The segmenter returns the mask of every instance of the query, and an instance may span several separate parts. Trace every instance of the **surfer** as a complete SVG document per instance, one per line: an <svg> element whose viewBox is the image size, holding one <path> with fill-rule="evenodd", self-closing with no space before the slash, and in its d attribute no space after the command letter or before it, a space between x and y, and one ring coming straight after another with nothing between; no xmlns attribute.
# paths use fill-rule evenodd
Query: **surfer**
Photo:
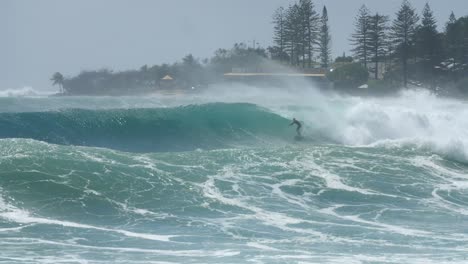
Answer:
<svg viewBox="0 0 468 264"><path fill-rule="evenodd" d="M301 136L301 131L300 131L302 126L300 122L294 118L293 119L293 120L291 124L289 125L291 126L295 124L296 126L297 124L296 133L297 131L297 136L301 137L302 135Z"/></svg>

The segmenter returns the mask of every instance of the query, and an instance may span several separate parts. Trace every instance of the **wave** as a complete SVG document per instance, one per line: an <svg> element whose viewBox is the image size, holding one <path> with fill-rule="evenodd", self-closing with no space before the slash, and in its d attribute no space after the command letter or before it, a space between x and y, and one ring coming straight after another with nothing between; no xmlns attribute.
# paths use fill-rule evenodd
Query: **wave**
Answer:
<svg viewBox="0 0 468 264"><path fill-rule="evenodd" d="M468 162L468 123L465 117L468 113L468 105L464 102L439 98L428 93L411 91L405 93L399 98L372 100L360 100L348 108L342 119L343 124L340 128L341 142L348 145L362 146L362 145L382 147L404 147L416 148L429 151L464 162Z"/></svg>
<svg viewBox="0 0 468 264"><path fill-rule="evenodd" d="M197 148L210 149L234 146L244 144L255 144L281 140L292 137L294 133L292 129L288 128L288 120L263 108L250 104L239 103L235 104L213 103L214 104L194 105L166 108L95 110L73 109L59 111L10 113L0 113L0 138L29 138L56 144L75 145L103 147L127 151L145 152L176 151L192 150Z"/></svg>
<svg viewBox="0 0 468 264"><path fill-rule="evenodd" d="M0 97L30 97L45 96L53 94L55 92L39 91L36 90L31 87L26 86L26 87L21 88L17 89L12 89L0 90Z"/></svg>
<svg viewBox="0 0 468 264"><path fill-rule="evenodd" d="M0 159L2 166L0 181L0 219L23 224L42 224L96 231L154 240L167 240L167 234L145 234L116 228L130 221L144 225L146 221L165 221L173 223L176 218L195 217L220 217L226 221L226 214L253 215L264 224L292 230L297 220L291 212L304 210L304 217L310 217L310 211L322 207L318 212L339 218L367 224L374 228L404 235L423 235L416 224L413 229L402 226L397 228L365 216L352 216L338 209L347 204L354 208L356 199L365 204L372 200L376 206L388 207L390 203L397 207L428 206L420 203L421 198L433 197L432 204L465 215L466 197L457 202L445 200L432 191L449 189L454 197L466 194L467 166L428 156L421 156L418 151L407 153L400 151L379 153L368 149L359 149L359 159L354 159L356 149L344 146L328 145L299 152L296 148L257 150L234 149L177 153L162 153L136 154L96 148L65 146L59 146L28 139L2 139L0 143ZM376 180L376 177L385 177L384 181ZM279 217L280 222L274 221L272 217ZM284 214L277 212L280 207Z"/></svg>
<svg viewBox="0 0 468 264"><path fill-rule="evenodd" d="M468 124L465 118L468 109L465 103L442 100L419 94L390 99L322 98L303 96L295 102L294 95L273 97L271 92L268 97L261 93L249 103L214 103L155 108L163 98L74 98L3 98L12 103L0 112L0 241L4 261L17 262L63 261L96 262L145 262L149 259L165 260L183 263L189 257L197 262L246 262L254 258L261 263L282 260L292 262L299 260L317 262L337 261L343 255L335 252L353 252L364 258L349 260L359 262L374 252L401 252L407 262L422 262L421 254L435 262L441 258L432 252L444 252L451 261L463 262L468 235L463 221L467 216L468 165L441 156L450 154L462 158L468 147ZM304 134L320 144L288 144L295 133L293 127L287 127L292 116L304 122ZM25 256L21 248L40 253ZM195 150L184 152L171 152L175 150ZM234 97L231 101L246 101ZM379 255L371 260L383 260Z"/></svg>
<svg viewBox="0 0 468 264"><path fill-rule="evenodd" d="M341 97L329 98L324 102L309 102L305 104L287 108L281 108L276 111L285 116L294 116L304 121L308 132L312 135L320 136L330 142L351 146L361 146L395 148L416 148L424 151L428 150L432 152L464 162L468 162L468 122L465 118L468 114L468 104L462 101L440 98L428 92L420 91L405 91L399 97L385 98L373 98Z"/></svg>
<svg viewBox="0 0 468 264"><path fill-rule="evenodd" d="M150 234L144 229L137 230L120 226L136 218L143 221L147 217L153 221L161 220L177 213L172 208L183 208L200 199L201 194L173 177L171 174L195 176L181 166L157 160L164 159L166 153L159 153L158 159L154 159L147 154L137 154L96 148L55 145L28 139L0 139L0 146L0 222L0 234L13 227L18 231L33 225L66 228L73 230L90 230L101 236L116 235L127 238L160 241L167 241L174 236L159 234L153 228ZM178 159L179 153L167 153L170 158ZM203 209L201 203L198 208Z"/></svg>
<svg viewBox="0 0 468 264"><path fill-rule="evenodd" d="M468 104L462 101L439 98L428 92L420 91L406 91L392 98L370 98L344 97L333 95L325 96L313 90L299 89L288 91L235 86L217 89L201 94L188 97L155 95L146 97L92 97L0 98L0 138L31 138L52 143L103 147L136 152L149 152L220 148L229 147L290 142L295 133L294 128L286 126L293 116L304 123L304 133L310 142L331 143L354 146L419 148L455 158L459 161L468 161L468 124L465 117L468 113Z"/></svg>

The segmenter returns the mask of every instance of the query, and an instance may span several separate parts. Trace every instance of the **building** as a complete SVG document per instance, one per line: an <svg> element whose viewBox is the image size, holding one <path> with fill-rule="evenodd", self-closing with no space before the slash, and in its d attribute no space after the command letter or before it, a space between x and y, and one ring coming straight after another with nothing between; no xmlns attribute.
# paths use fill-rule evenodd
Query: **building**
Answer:
<svg viewBox="0 0 468 264"><path fill-rule="evenodd" d="M171 75L167 75L160 79L159 85L160 89L165 90L171 90L176 88L176 82L173 77L169 76Z"/></svg>

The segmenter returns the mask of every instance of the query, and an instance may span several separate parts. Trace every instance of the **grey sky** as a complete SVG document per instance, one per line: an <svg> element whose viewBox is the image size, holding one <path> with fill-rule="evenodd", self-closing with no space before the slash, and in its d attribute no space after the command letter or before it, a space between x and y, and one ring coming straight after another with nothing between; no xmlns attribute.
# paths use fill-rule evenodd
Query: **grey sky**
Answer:
<svg viewBox="0 0 468 264"><path fill-rule="evenodd" d="M253 43L254 38L261 46L266 47L272 44L272 29L271 18L275 9L281 6L286 7L295 0L43 0L0 0L0 80L0 89L30 86L36 89L51 89L49 78L56 71L60 71L66 76L71 76L87 69L99 69L105 67L116 70L136 69L145 64L150 65L175 62L187 54L192 53L196 58L209 58L217 48L228 48L237 42ZM349 52L349 37L353 30L354 17L362 4L366 4L371 11L393 16L403 1L396 0L315 0L317 11L321 11L324 3L328 9L332 35L333 56L339 55L343 52ZM428 0L442 28L452 9L457 17L468 15L468 0ZM410 0L419 13L427 0Z"/></svg>

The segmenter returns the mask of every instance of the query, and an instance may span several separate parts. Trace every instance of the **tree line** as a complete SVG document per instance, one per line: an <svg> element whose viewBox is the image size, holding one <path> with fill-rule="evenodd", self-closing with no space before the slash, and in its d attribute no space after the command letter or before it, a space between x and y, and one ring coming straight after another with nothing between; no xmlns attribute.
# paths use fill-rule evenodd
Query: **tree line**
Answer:
<svg viewBox="0 0 468 264"><path fill-rule="evenodd" d="M326 6L323 7L321 17L315 9L315 5L312 0L298 0L300 1L290 5L288 8L280 7L276 10L273 16L274 31L273 46L268 48L272 58L281 62L304 68L310 68L317 65L316 60L318 58L321 67L328 68L331 60L331 39L328 20L328 12Z"/></svg>
<svg viewBox="0 0 468 264"><path fill-rule="evenodd" d="M235 43L231 49L217 49L211 59L199 59L190 54L182 58L181 61L170 64L153 65L153 66L144 65L138 70L132 70L115 72L109 69L82 71L78 75L70 77L64 77L60 72L56 72L51 78L53 85L58 85L60 93L66 95L128 95L143 94L152 92L161 87L162 78L169 74L173 80L173 86L183 90L189 90L222 81L224 72L230 72L234 69L244 69L252 71L256 71L255 67L259 67L265 63L269 57L268 51L261 47L254 48L242 43Z"/></svg>
<svg viewBox="0 0 468 264"><path fill-rule="evenodd" d="M355 28L350 37L350 43L352 47L352 58L344 54L333 61L331 54L331 38L327 7L323 6L321 13L317 12L317 7L312 0L299 0L286 7L278 7L272 16L273 28L273 45L266 48L251 46L239 42L229 49L217 49L212 58L201 60L190 54L177 63L148 66L144 65L138 70L114 72L108 69L93 71L84 71L74 77L65 77L57 71L51 79L54 85L58 85L62 94L131 94L152 92L160 86L161 78L168 75L174 78L178 88L187 89L222 81L223 73L234 71L278 71L270 61L296 68L336 69L329 75L330 79L341 77L344 84L359 85L367 81L370 72L375 80L383 79L384 84L396 87L401 85L406 86L410 81L416 81L433 88L440 84L454 83L468 93L468 16L458 18L452 13L442 32L437 30L437 22L428 3L419 16L408 0L403 1L392 22L387 14L372 13L364 4L359 10L354 23Z"/></svg>
<svg viewBox="0 0 468 264"><path fill-rule="evenodd" d="M393 21L390 21L389 17L378 13L372 14L364 4L360 9L355 19L355 30L351 37L352 50L354 59L373 72L375 79L379 79L379 64L384 64L387 68L383 78L398 79L406 88L410 78L433 88L441 81L445 82L449 79L455 81L468 75L468 17L456 18L453 12L441 33L437 28L437 22L428 2L424 7L420 16L408 0L404 0Z"/></svg>
<svg viewBox="0 0 468 264"><path fill-rule="evenodd" d="M450 81L458 81L468 76L468 17L456 18L453 11L442 33L437 30L437 22L428 3L424 7L420 16L408 0L403 0L394 20L390 21L389 16L378 13L372 13L364 4L359 10L354 23L355 28L350 38L350 43L352 47L352 58L344 56L336 58L335 62L342 63L355 61L372 74L373 78L377 80L383 78L389 81L402 83L406 88L409 78L434 88L438 83ZM293 66L329 68L331 60L330 51L331 39L328 22L328 12L324 5L321 17L316 11L312 0L300 0L287 8L279 7L273 15L274 33L273 41L275 46L269 48L273 59ZM347 66L351 74L362 76L363 70Z"/></svg>

